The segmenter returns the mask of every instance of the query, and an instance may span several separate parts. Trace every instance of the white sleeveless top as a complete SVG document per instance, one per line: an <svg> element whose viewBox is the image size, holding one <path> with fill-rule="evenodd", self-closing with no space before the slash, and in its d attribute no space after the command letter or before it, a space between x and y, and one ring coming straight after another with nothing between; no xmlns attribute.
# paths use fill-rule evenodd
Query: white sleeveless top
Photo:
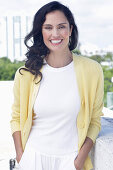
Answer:
<svg viewBox="0 0 113 170"><path fill-rule="evenodd" d="M33 148L41 153L43 153L51 155L57 155L68 154L76 152L78 152L78 141L77 120L77 116L80 109L80 98L77 85L76 78L76 77L73 60L71 63L66 66L58 68L51 67L51 66L47 64L43 66L42 75L43 73L43 78L41 82L40 83L39 91L34 104L34 111L35 115L33 119L33 123L29 138L28 137L28 142Z"/></svg>

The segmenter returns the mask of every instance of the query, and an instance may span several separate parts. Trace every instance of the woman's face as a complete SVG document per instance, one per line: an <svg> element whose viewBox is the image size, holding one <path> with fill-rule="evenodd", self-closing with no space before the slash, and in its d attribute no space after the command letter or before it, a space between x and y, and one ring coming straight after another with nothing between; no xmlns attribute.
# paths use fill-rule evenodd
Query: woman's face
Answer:
<svg viewBox="0 0 113 170"><path fill-rule="evenodd" d="M72 28L71 26L71 30L69 24L69 23L67 19L63 13L63 12L57 10L52 12L51 12L46 15L46 19L44 23L43 22L42 30L43 40L45 44L50 50L51 51L63 50L67 48L68 48L69 38L70 35L71 37Z"/></svg>

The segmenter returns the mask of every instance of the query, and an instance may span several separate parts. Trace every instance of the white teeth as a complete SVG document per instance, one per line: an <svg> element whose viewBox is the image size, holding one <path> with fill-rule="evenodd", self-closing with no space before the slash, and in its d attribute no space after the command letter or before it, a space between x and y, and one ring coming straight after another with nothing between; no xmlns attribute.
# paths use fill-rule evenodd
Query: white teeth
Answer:
<svg viewBox="0 0 113 170"><path fill-rule="evenodd" d="M61 42L61 40L51 40L52 43L57 43Z"/></svg>

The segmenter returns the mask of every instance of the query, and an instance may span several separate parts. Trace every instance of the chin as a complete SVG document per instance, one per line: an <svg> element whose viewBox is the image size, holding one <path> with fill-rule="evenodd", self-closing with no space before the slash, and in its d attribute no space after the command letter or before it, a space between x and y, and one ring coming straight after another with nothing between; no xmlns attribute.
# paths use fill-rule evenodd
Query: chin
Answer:
<svg viewBox="0 0 113 170"><path fill-rule="evenodd" d="M48 47L50 51L54 52L65 51L69 50L69 47L67 46L63 47L53 48Z"/></svg>

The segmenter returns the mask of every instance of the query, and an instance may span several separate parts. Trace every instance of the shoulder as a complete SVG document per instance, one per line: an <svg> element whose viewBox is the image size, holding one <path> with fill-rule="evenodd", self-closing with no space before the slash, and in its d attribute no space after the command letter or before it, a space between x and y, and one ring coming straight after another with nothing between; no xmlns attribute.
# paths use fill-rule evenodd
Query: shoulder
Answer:
<svg viewBox="0 0 113 170"><path fill-rule="evenodd" d="M95 74L94 73L96 74L104 72L102 70L102 69L101 65L96 61L91 59L90 58L79 55L75 55L74 53L74 56L76 59L75 63L76 61L79 67L80 66L83 71L89 73L89 74L91 73Z"/></svg>
<svg viewBox="0 0 113 170"><path fill-rule="evenodd" d="M25 81L30 80L34 78L34 76L31 72L24 70L27 69L25 66L22 66L18 68L15 74L15 79L25 80L23 81L27 80Z"/></svg>

